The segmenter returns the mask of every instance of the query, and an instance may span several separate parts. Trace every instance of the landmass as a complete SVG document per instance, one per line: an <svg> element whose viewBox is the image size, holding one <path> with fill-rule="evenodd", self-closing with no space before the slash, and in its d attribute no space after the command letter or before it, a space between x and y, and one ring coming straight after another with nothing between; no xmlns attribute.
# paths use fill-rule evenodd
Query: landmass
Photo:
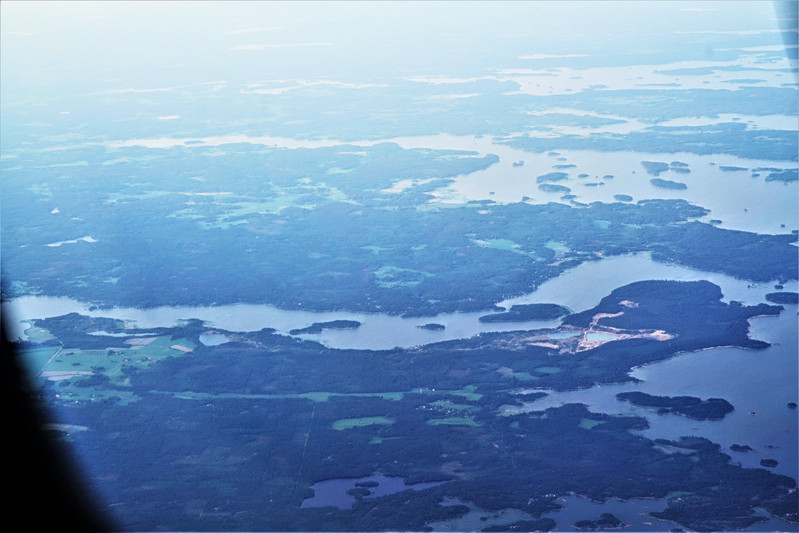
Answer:
<svg viewBox="0 0 799 533"><path fill-rule="evenodd" d="M564 180L568 178L568 174L564 172L551 172L537 177L536 180L539 183L551 182Z"/></svg>
<svg viewBox="0 0 799 533"><path fill-rule="evenodd" d="M795 292L775 292L766 294L765 299L770 302L778 304L795 304L799 303L799 293Z"/></svg>
<svg viewBox="0 0 799 533"><path fill-rule="evenodd" d="M548 192L560 192L567 193L571 192L571 188L561 185L554 184L548 183L541 183L538 187L541 191Z"/></svg>
<svg viewBox="0 0 799 533"><path fill-rule="evenodd" d="M500 332L405 349L385 350L337 350L265 329L257 332L230 332L214 328L230 342L206 347L198 339L209 328L199 320L168 328L139 330L128 324L73 315L35 321L35 326L50 333L50 340L22 345L37 363L41 394L54 405L69 406L69 424L54 430L92 454L98 466L91 480L110 496L109 505L125 504L125 528L149 531L160 525L171 529L370 530L424 529L428 524L464 515L470 508L443 504L453 497L490 512L516 508L535 518L559 508L557 497L576 492L598 502L611 498L660 498L680 492L658 516L694 530L744 528L762 519L759 508L786 520L797 520L796 481L786 476L733 464L717 445L699 437L651 441L631 431L648 427L643 417L603 415L576 403L539 411L513 412L522 402L544 394L520 395L513 391L531 386L563 390L631 380L630 368L707 347L736 346L758 349L768 344L748 338L748 317L779 313L779 306L726 305L719 288L708 282L645 281L618 288L591 310L566 316L557 330ZM351 509L299 507L317 481L367 476L377 473L420 481L444 481L426 489L366 498L369 486L360 486ZM122 337L89 335L101 328L111 328ZM187 512L194 504L210 513ZM151 428L170 427L168 435ZM201 483L213 475L214 484ZM629 476L644 470L648 476Z"/></svg>
<svg viewBox="0 0 799 533"><path fill-rule="evenodd" d="M795 169L787 169L775 171L770 172L766 177L766 181L772 181L793 182L799 180L799 170Z"/></svg>
<svg viewBox="0 0 799 533"><path fill-rule="evenodd" d="M712 398L705 400L696 397L686 396L671 397L650 395L645 393L635 391L616 394L616 398L622 401L626 401L634 405L645 407L658 407L658 414L674 413L698 420L719 420L734 410L733 406L724 399Z"/></svg>
<svg viewBox="0 0 799 533"><path fill-rule="evenodd" d="M75 186L100 199L80 220L58 219L42 208L40 198L28 187L8 187L3 202L33 207L3 214L7 227L41 227L49 237L38 242L13 232L3 236L5 277L19 282L1 287L4 299L39 293L120 307L144 307L244 303L271 304L281 308L320 311L340 310L421 316L492 309L499 292L507 297L526 293L578 263L636 252L651 252L653 260L726 274L753 281L786 281L797 277L796 233L772 235L728 230L697 221L709 211L681 200L649 200L583 205L475 202L443 208L429 202L430 198L419 186L396 193L375 192L405 175L395 167L381 168L379 184L365 181L377 158L387 157L430 179L441 180L458 170L471 171L491 164L484 158L458 157L455 170L438 168L453 155L446 151L418 152L387 144L363 149L364 155L349 155L345 149L319 148L295 153L255 151L246 144L231 156L233 166L252 160L265 169L284 165L303 175L322 164L346 170L335 193L286 178L272 183L285 194L285 205L242 203L234 198L250 196L259 185L250 179L234 182L210 174L204 187L215 191L227 186L234 192L216 203L213 196L196 196L190 205L171 203L189 183L178 180L174 190L148 196L137 190L124 189L126 194L144 197L118 199L96 180L82 180ZM60 236L84 235L92 231L98 242L56 247L44 246ZM56 175L43 171L57 197L73 194ZM185 160L175 154L185 173L204 173L194 160ZM176 249L168 262L157 254L141 254L144 249ZM508 249L475 245L475 240L515 243ZM171 171L162 160L155 159L151 171L165 175ZM556 183L541 183L542 189L562 193L571 192ZM546 245L553 239L565 245L559 253ZM174 291L168 280L180 279L185 290ZM384 209L387 195L398 209ZM61 265L58 277L51 273L53 263ZM761 257L764 261L742 261L741 257ZM233 269L252 275L234 275Z"/></svg>
<svg viewBox="0 0 799 533"><path fill-rule="evenodd" d="M446 30L408 36L391 33L417 18L409 2L372 31L389 47L402 42L387 71L361 53L370 51L362 32L348 32L322 12L317 42L253 45L257 36L226 23L224 40L195 31L200 41L147 56L148 81L135 54L118 54L98 70L95 54L69 39L53 40L63 53L48 54L21 18L4 8L2 130L2 302L32 295L37 304L59 296L85 303L92 314L154 316L164 306L272 305L284 310L428 317L410 322L430 331L442 331L443 313L471 312L470 317L513 315L495 302L522 297L579 265L639 253L659 263L732 276L751 284L786 284L798 278L797 223L784 201L797 193L795 49L784 45L785 17L767 7L751 17L758 33L726 31L718 17L691 17L695 36L675 34L665 23L682 17L646 17L652 11L629 4L624 13L656 24L641 28L646 42L604 24L587 25L579 38L559 41L555 55L516 36L538 36L536 8L513 2L500 9L458 5L458 20L484 14L480 38ZM691 532L751 528L769 516L796 530L797 481L773 471L776 461L745 467L729 455L752 448L697 437L646 438L648 424L658 415L640 408L633 417L594 412L582 403L545 408L547 394L636 381L632 368L721 346L761 350L769 345L748 336L750 318L795 312L795 307L722 301L721 289L710 283L645 281L614 289L597 305L556 319L562 326L511 331L388 350L335 349L267 327L258 331L224 331L215 324L186 320L164 328L75 313L35 321L18 345L30 365L35 401L47 404L62 420L46 429L92 468L87 480L101 494L100 507L118 517L120 531L384 531L445 529L442 520L485 518L486 531L566 529L600 513L557 518L563 495L581 494L593 502L656 497L664 510L653 514ZM681 196L645 185L646 176L678 179L713 159L745 167L722 166L728 191L743 185L761 205L779 188L776 218L736 210L725 192L691 186L691 202L616 195L630 178L648 192L640 196ZM302 506L321 482L347 480L349 508ZM714 399L645 396L674 410ZM608 85L593 83L588 73L632 67L638 80L599 75ZM364 480L381 473L402 485L389 495ZM319 333L354 321L317 322L291 333ZM59 18L61 35L82 35L71 16ZM778 396L767 409L795 408L796 395ZM64 518L34 496L37 516ZM277 56L265 80L251 66ZM712 424L671 421L702 433ZM506 46L484 46L504 36L482 32L503 28ZM585 185L585 203L565 185ZM278 22L294 28L291 10ZM162 49L157 38L139 44Z"/></svg>
<svg viewBox="0 0 799 533"><path fill-rule="evenodd" d="M752 447L748 445L731 444L730 448L731 450L739 452L752 452L754 451Z"/></svg>
<svg viewBox="0 0 799 533"><path fill-rule="evenodd" d="M535 520L527 520L519 521L504 525L489 526L481 529L482 532L521 532L552 531L557 527L557 523L552 518L543 518Z"/></svg>
<svg viewBox="0 0 799 533"><path fill-rule="evenodd" d="M682 174L687 174L691 172L688 164L683 162L677 161L672 161L669 167L671 171Z"/></svg>
<svg viewBox="0 0 799 533"><path fill-rule="evenodd" d="M766 458L768 459L762 459L760 462L761 466L767 467L768 468L772 468L776 467L779 463L775 460Z"/></svg>
<svg viewBox="0 0 799 533"><path fill-rule="evenodd" d="M683 183L675 181L658 178L649 179L651 184L657 187L668 189L679 190L683 190L687 189L687 185Z"/></svg>
<svg viewBox="0 0 799 533"><path fill-rule="evenodd" d="M556 304L540 303L536 304L530 304L514 305L506 312L480 316L478 321L487 323L500 322L516 322L538 320L548 320L558 318L570 313L569 309Z"/></svg>
<svg viewBox="0 0 799 533"><path fill-rule="evenodd" d="M642 161L641 164L643 166L647 173L658 177L661 173L668 171L670 167L667 163L662 162Z"/></svg>
<svg viewBox="0 0 799 533"><path fill-rule="evenodd" d="M442 331L446 328L443 324L433 323L428 323L426 324L417 326L418 328L423 329L434 331Z"/></svg>
<svg viewBox="0 0 799 533"><path fill-rule="evenodd" d="M313 323L313 324L304 328L294 329L290 330L290 335L313 334L321 333L324 329L356 329L361 326L361 323L357 321L347 320L335 320L333 321Z"/></svg>
<svg viewBox="0 0 799 533"><path fill-rule="evenodd" d="M574 523L574 528L581 530L586 530L590 531L601 530L614 530L623 529L627 525L612 514L603 512L597 520L580 520Z"/></svg>

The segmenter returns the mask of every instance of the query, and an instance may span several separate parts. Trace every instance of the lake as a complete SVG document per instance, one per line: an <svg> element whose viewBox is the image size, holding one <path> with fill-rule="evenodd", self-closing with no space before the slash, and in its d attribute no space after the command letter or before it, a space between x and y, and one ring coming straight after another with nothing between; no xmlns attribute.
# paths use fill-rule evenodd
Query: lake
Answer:
<svg viewBox="0 0 799 533"><path fill-rule="evenodd" d="M785 404L797 401L797 305L790 305L777 317L751 318L750 336L772 343L771 347L758 351L735 348L720 348L682 354L662 362L637 368L631 373L641 383L608 385L567 392L549 392L549 396L526 405L528 411L577 402L586 404L592 411L642 416L648 419L651 428L641 431L644 437L676 439L683 435L699 435L721 445L724 452L746 467L760 468L759 460L770 457L780 463L771 470L797 479L797 413ZM527 328L555 328L560 321L517 323L480 323L478 317L486 313L450 313L434 317L408 318L387 315L338 312L318 313L282 310L272 306L242 304L211 307L181 307L144 309L122 308L88 311L90 304L66 298L28 296L3 303L3 312L13 316L11 334L22 335L28 320L74 312L125 319L141 327L171 326L183 319L198 318L209 322L210 327L233 331L251 331L272 326L282 333L317 322L341 319L358 320L363 326L350 330L325 330L319 335L307 335L335 348L388 348L394 346L411 346L449 339L464 338L483 332ZM549 302L566 306L577 312L593 307L614 288L645 279L709 280L721 286L725 301L735 300L750 304L765 302L764 294L774 291L773 284L753 284L727 276L654 262L647 253L607 258L582 264L541 285L537 291L498 303L506 308L513 304ZM655 395L691 395L703 398L720 397L729 400L736 410L720 421L699 421L676 415L657 415L653 411L615 400L616 393L636 390ZM579 519L595 519L606 509L627 521L655 505L651 500L609 504L595 508L573 496L568 507L575 512L559 511L551 516L565 527ZM351 505L348 480L317 486L320 500L337 505ZM525 519L519 512L506 513L496 520L480 523L477 509L450 527L466 527L472 519L482 526ZM432 322L446 325L445 331L422 330L416 326ZM747 453L729 451L731 444L748 444L755 451ZM213 343L227 339L220 333L207 333L206 341ZM634 527L643 531L645 520L659 525L645 516ZM588 506L596 516L575 515ZM781 521L773 519L765 525L779 530ZM797 291L797 281L787 283L784 290ZM394 487L394 481L383 481L386 487Z"/></svg>
<svg viewBox="0 0 799 533"><path fill-rule="evenodd" d="M346 492L360 487L368 489L370 493L363 497L370 498L389 495L406 490L423 490L440 484L443 482L428 482L406 485L404 477L377 475L358 478L343 478L327 480L315 483L311 487L315 496L304 499L301 505L302 508L334 506L340 509L350 509L356 501L356 497Z"/></svg>
<svg viewBox="0 0 799 533"><path fill-rule="evenodd" d="M468 338L480 333L529 329L557 328L561 320L485 323L478 320L488 312L448 313L432 317L403 318L399 316L375 313L355 313L342 311L316 312L281 309L271 305L237 304L214 306L178 306L174 307L90 309L93 304L63 297L26 296L3 302L1 311L12 319L7 321L11 338L24 338L27 321L75 312L96 317L108 317L124 320L139 328L171 327L183 320L194 318L205 321L209 327L232 331L256 331L270 326L286 336L290 330L304 328L316 322L339 320L354 320L362 323L357 329L327 329L318 334L306 334L299 337L320 342L332 348L351 349L390 349L396 347L409 347L455 339ZM773 284L753 284L722 274L701 271L653 261L648 253L610 257L599 261L585 262L544 283L531 293L497 302L500 307L531 303L556 303L577 312L593 307L615 288L637 281L659 279L688 281L706 279L720 286L726 301L735 300L749 305L764 302L764 294L774 291ZM444 325L446 329L438 331L418 327L432 322ZM797 282L786 283L784 290L797 291Z"/></svg>
<svg viewBox="0 0 799 533"><path fill-rule="evenodd" d="M791 305L777 317L758 317L751 320L750 336L773 343L768 349L758 351L735 348L719 348L681 354L666 361L640 367L632 371L631 375L642 382L596 386L586 389L562 392L543 390L548 396L525 404L525 408L509 408L508 412L536 411L571 403L584 403L592 411L612 414L644 416L649 422L650 428L639 432L649 439L663 438L672 440L689 435L699 435L721 445L724 452L745 467L760 468L760 459L774 458L780 463L771 471L798 478L797 410L788 408L787 402L796 402L799 395L797 356L797 339L799 327L796 320L797 306ZM713 397L724 398L736 409L721 420L696 420L674 414L658 415L655 410L634 406L630 403L616 400L616 394L631 391L663 396L689 395L705 399ZM732 444L750 445L755 451L747 453L728 450Z"/></svg>
<svg viewBox="0 0 799 533"><path fill-rule="evenodd" d="M739 167L747 169L762 167L789 169L796 168L796 162L750 159L724 154L700 155L692 153L652 153L625 151L558 150L557 154L530 152L508 146L493 138L464 135L439 134L435 135L391 138L374 141L301 140L264 136L235 135L206 137L198 139L175 138L131 139L104 143L110 147L128 147L169 148L177 146L219 146L240 142L287 148L309 148L347 145L368 146L391 141L406 149L423 149L476 151L479 155L496 154L500 161L485 169L457 177L448 185L432 192L438 202L463 203L473 200L490 200L501 203L521 202L527 196L529 203L542 204L550 202L568 203L560 192L545 192L538 189L537 176L550 172L555 164L570 164L568 179L558 183L572 189L577 201L584 203L598 202L613 203L615 194L628 194L636 201L647 199L684 199L708 209L712 212L701 220L721 220L720 227L760 233L787 233L793 229L799 229L795 204L797 183L768 182L765 178L768 172L760 172L759 178L752 178L749 171L726 172L720 167ZM640 161L659 161L669 163L676 160L685 163L692 172L688 174L666 171L660 177L686 183L687 190L672 190L655 187L648 180L653 177L645 172ZM579 174L588 174L587 178L579 178ZM523 160L523 166L514 165ZM789 117L779 119L786 122Z"/></svg>

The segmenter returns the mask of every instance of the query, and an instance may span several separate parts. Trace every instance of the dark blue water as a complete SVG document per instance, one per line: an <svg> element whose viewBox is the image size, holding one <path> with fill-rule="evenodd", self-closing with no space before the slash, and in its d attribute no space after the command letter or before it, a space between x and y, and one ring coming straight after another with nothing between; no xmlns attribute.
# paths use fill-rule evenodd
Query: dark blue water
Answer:
<svg viewBox="0 0 799 533"><path fill-rule="evenodd" d="M406 485L403 477L376 475L366 477L358 478L341 478L322 481L310 486L314 491L314 496L306 499L301 504L301 508L332 506L342 509L350 509L357 499L346 492L357 487L357 483L375 482L379 485L367 488L372 493L364 497L370 498L389 495L406 490L423 490L441 484L441 482L431 482Z"/></svg>

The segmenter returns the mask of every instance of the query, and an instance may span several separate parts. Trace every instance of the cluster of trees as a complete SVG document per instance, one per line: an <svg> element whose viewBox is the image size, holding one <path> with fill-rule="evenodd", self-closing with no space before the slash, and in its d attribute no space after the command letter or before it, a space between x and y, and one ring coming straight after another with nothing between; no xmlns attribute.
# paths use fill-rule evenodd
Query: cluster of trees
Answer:
<svg viewBox="0 0 799 533"><path fill-rule="evenodd" d="M616 394L616 398L623 401L627 401L637 406L656 407L659 414L674 413L700 420L719 420L734 410L733 406L725 400L720 398L712 398L705 400L696 397L686 396L671 397L661 396L656 396L634 391Z"/></svg>

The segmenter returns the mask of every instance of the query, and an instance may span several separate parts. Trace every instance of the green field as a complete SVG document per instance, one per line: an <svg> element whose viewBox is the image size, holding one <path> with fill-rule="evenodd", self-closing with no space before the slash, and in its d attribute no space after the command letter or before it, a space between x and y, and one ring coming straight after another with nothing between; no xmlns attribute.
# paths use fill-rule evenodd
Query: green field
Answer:
<svg viewBox="0 0 799 533"><path fill-rule="evenodd" d="M394 421L385 417L381 417L365 417L345 419L340 419L335 421L331 427L335 430L340 431L357 427L363 427L373 425L389 425L394 423Z"/></svg>
<svg viewBox="0 0 799 533"><path fill-rule="evenodd" d="M186 339L173 340L169 335L152 338L132 337L132 342L139 343L128 348L83 349L71 348L64 349L58 346L40 347L23 351L23 355L32 375L35 375L40 382L56 388L58 397L62 402L87 401L100 401L116 397L125 404L136 399L130 390L125 368L145 368L167 357L179 356L196 348L195 344ZM181 346L183 350L172 347Z"/></svg>
<svg viewBox="0 0 799 533"><path fill-rule="evenodd" d="M463 417L447 417L449 418L437 419L431 419L427 421L427 425L454 425L463 426L478 427L482 425L471 418Z"/></svg>

